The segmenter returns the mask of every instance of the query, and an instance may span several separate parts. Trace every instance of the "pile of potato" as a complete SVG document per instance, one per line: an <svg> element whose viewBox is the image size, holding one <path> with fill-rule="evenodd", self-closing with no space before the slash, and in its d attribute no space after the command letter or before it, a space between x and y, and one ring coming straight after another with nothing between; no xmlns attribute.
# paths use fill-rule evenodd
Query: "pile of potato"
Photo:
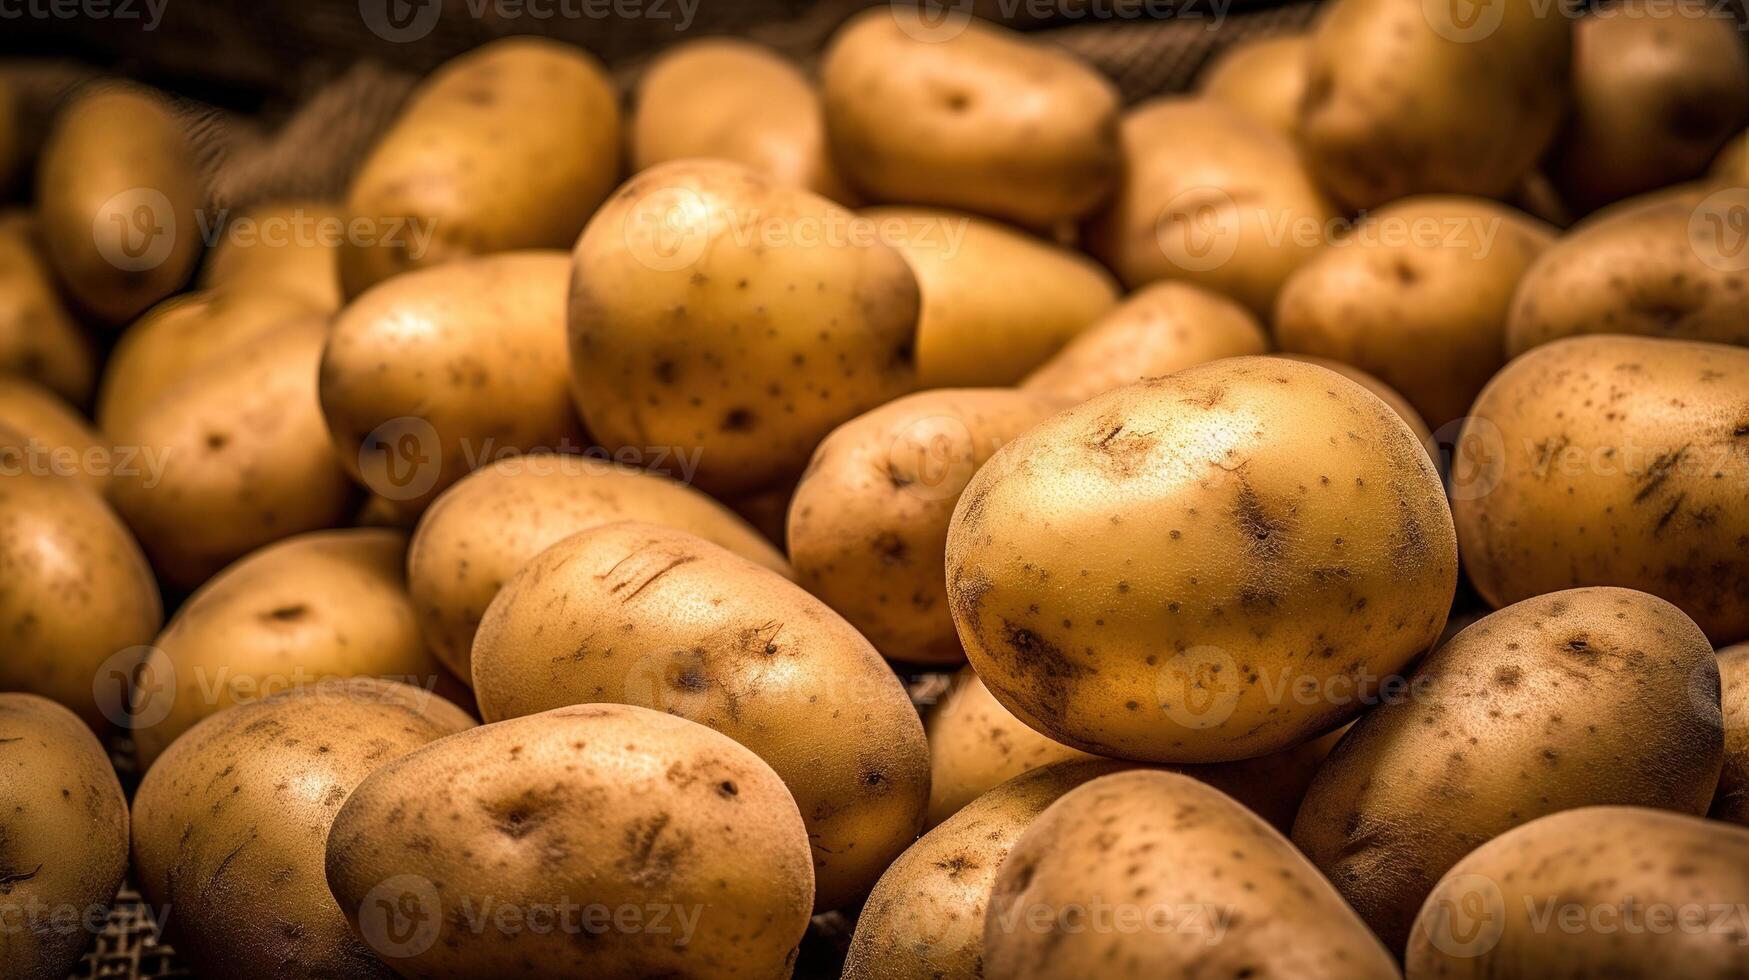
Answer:
<svg viewBox="0 0 1749 980"><path fill-rule="evenodd" d="M843 24L812 74L738 40L688 40L648 64L628 101L585 52L542 39L506 38L454 59L422 84L338 201L261 201L246 212L211 214L182 125L163 95L119 82L88 87L63 106L26 182L11 92L0 86L0 173L35 202L0 218L0 795L0 974L58 979L74 967L129 872L177 951L201 977L778 977L816 974L836 933L847 978L1742 977L1749 947L1749 53L1722 13L1628 0L1595 13L1519 0L1469 8L1407 0L1331 0L1311 33L1231 48L1189 93L1124 106L1112 82L1061 49L962 14L882 5Z"/></svg>

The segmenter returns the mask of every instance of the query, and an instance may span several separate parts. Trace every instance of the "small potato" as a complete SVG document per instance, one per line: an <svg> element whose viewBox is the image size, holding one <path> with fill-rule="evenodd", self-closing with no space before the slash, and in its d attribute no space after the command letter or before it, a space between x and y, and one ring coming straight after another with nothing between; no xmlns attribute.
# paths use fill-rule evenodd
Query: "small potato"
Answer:
<svg viewBox="0 0 1749 980"><path fill-rule="evenodd" d="M1713 818L1749 826L1749 642L1718 650L1717 656L1721 682L1721 698L1724 729L1724 757L1719 783L1708 814Z"/></svg>
<svg viewBox="0 0 1749 980"><path fill-rule="evenodd" d="M1199 77L1197 88L1202 95L1245 113L1290 138L1295 134L1299 106L1305 89L1309 39L1302 35L1287 35L1238 43L1226 48Z"/></svg>
<svg viewBox="0 0 1749 980"><path fill-rule="evenodd" d="M1320 768L1295 821L1293 839L1391 949L1402 948L1422 901L1435 882L1475 846L1546 813L1603 803L1625 803L1705 814L1718 779L1723 744L1714 701L1719 675L1707 639L1681 611L1656 597L1624 589L1590 587L1538 596L1485 617L1428 657L1407 684L1408 695L1364 715Z"/></svg>
<svg viewBox="0 0 1749 980"><path fill-rule="evenodd" d="M842 26L826 48L821 69L826 128L837 158L857 188L874 200L939 206L979 212L1040 229L1084 215L1111 192L1121 163L1117 144L1118 92L1101 74L1066 52L965 14L932 24L921 11L897 4L861 13Z"/></svg>
<svg viewBox="0 0 1749 980"><path fill-rule="evenodd" d="M502 253L402 275L350 303L334 321L320 364L320 401L340 464L371 491L415 512L472 469L508 453L581 448L586 443L569 392L565 352L565 292L570 263L557 251Z"/></svg>
<svg viewBox="0 0 1749 980"><path fill-rule="evenodd" d="M257 206L233 216L201 269L200 283L203 288L221 288L232 284L256 290L269 289L295 293L321 312L336 312L342 304L338 269L339 235L345 231L346 214L334 206L314 201L284 201Z"/></svg>
<svg viewBox="0 0 1749 980"><path fill-rule="evenodd" d="M1136 770L1101 777L1066 793L1033 821L1002 863L985 919L984 975L1029 980L1080 980L1111 975L1113 963L1133 976L1270 976L1338 980L1384 980L1398 976L1393 959L1321 876L1280 834L1223 793L1186 776ZM1107 922L1131 924L1131 928L1073 928L1102 911Z"/></svg>
<svg viewBox="0 0 1749 980"><path fill-rule="evenodd" d="M1336 215L1311 179L1289 139L1223 103L1167 96L1131 109L1124 117L1121 136L1126 165L1117 193L1087 229L1087 245L1133 289L1161 279L1185 280L1235 299L1260 316L1269 315L1282 284L1328 237Z"/></svg>
<svg viewBox="0 0 1749 980"><path fill-rule="evenodd" d="M181 124L163 97L136 86L103 84L85 90L63 109L43 148L37 172L38 216L48 258L74 303L102 321L113 324L127 321L185 284L203 247L194 211L201 204L199 176Z"/></svg>
<svg viewBox="0 0 1749 980"><path fill-rule="evenodd" d="M104 912L116 895L128 867L129 810L126 799L104 748L77 716L61 705L29 693L0 693L0 805L6 814L4 903L14 923L0 933L0 973L13 980L59 980L78 973L79 962L92 938L81 924L104 921Z"/></svg>
<svg viewBox="0 0 1749 980"><path fill-rule="evenodd" d="M953 508L976 470L1002 445L1052 414L1060 405L1052 398L1010 389L935 389L900 398L840 426L819 445L791 501L786 539L799 582L853 624L889 659L913 663L957 664L965 660L947 604L943 559Z"/></svg>
<svg viewBox="0 0 1749 980"><path fill-rule="evenodd" d="M638 84L630 133L632 169L638 171L675 160L706 157L733 161L787 185L799 187L843 203L852 203L852 195L839 173L826 142L820 97L811 81L793 64L762 46L731 38L710 38L679 43L667 49L649 67Z"/></svg>
<svg viewBox="0 0 1749 980"><path fill-rule="evenodd" d="M0 218L0 373L20 376L39 382L75 405L86 406L90 401L96 375L96 352L83 328L64 307L51 272L40 251L31 220L15 213Z"/></svg>
<svg viewBox="0 0 1749 980"><path fill-rule="evenodd" d="M1048 359L1117 303L1117 286L1110 274L1086 256L993 222L949 211L886 207L861 212L902 255L916 276L922 295L922 313L917 329L917 385L926 388L1010 386Z"/></svg>
<svg viewBox="0 0 1749 980"><path fill-rule="evenodd" d="M698 977L779 980L790 975L813 901L813 879L807 836L795 803L773 770L745 747L703 726L647 709L592 703L467 730L405 755L370 774L345 801L327 841L328 885L353 924L404 976L438 978ZM506 906L549 928L509 930L489 920L472 930L467 915ZM613 921L635 921L639 928L601 928Z"/></svg>
<svg viewBox="0 0 1749 980"><path fill-rule="evenodd" d="M556 41L526 36L505 38L481 46L444 64L423 83L355 176L347 198L348 213L373 225L370 236L348 235L341 249L339 269L345 297L357 297L378 282L400 273L471 256L524 249L568 248L619 178L622 144L618 93L600 65L588 52Z"/></svg>
<svg viewBox="0 0 1749 980"><path fill-rule="evenodd" d="M640 705L707 725L753 750L784 780L802 813L813 848L817 911L840 908L864 897L888 864L915 839L923 824L929 784L928 751L921 724L900 682L865 639L828 608L775 573L682 531L626 521L585 530L544 550L507 581L480 623L472 651L473 686L486 721L525 716L565 705L606 701Z"/></svg>
<svg viewBox="0 0 1749 980"><path fill-rule="evenodd" d="M389 978L393 975L352 929L325 883L325 841L344 800L369 773L414 749L473 726L466 713L428 691L372 678L329 681L222 711L191 729L146 775L135 796L133 833L136 873L146 902L167 914L166 927L180 957L204 977Z"/></svg>
<svg viewBox="0 0 1749 980"><path fill-rule="evenodd" d="M1465 568L1477 592L1496 608L1544 593L1586 585L1614 585L1648 592L1675 603L1719 646L1749 638L1749 510L1742 506L1749 493L1749 349L1637 337L1593 336L1547 344L1511 361L1481 395L1458 441L1454 457L1454 511Z"/></svg>
<svg viewBox="0 0 1749 980"><path fill-rule="evenodd" d="M1422 907L1406 952L1407 980L1590 980L1597 977L1681 977L1685 980L1734 980L1744 971L1745 895L1749 893L1749 830L1658 810L1626 806L1599 806L1566 811L1533 821L1480 847L1452 869Z"/></svg>
<svg viewBox="0 0 1749 980"><path fill-rule="evenodd" d="M615 521L642 521L682 530L734 552L761 566L793 578L785 556L726 507L692 488L646 470L585 457L539 454L506 458L475 471L437 498L421 517L408 554L409 587L425 639L439 659L462 679L471 684L470 652L479 620L501 587L528 559L575 532Z"/></svg>
<svg viewBox="0 0 1749 980"><path fill-rule="evenodd" d="M1270 343L1257 318L1241 305L1217 293L1181 282L1165 281L1144 286L1081 333L1022 382L1022 389L1050 396L1072 405L1146 377L1157 377L1220 358L1266 353Z"/></svg>
<svg viewBox="0 0 1749 980"><path fill-rule="evenodd" d="M0 375L0 431L0 478L27 473L72 477L100 495L108 491L115 458L108 443L92 430L88 422L50 390L23 378Z"/></svg>
<svg viewBox="0 0 1749 980"><path fill-rule="evenodd" d="M834 427L915 387L918 283L899 252L863 234L867 223L823 198L723 161L679 161L647 170L624 185L592 220L575 247L570 304L570 361L578 404L592 434L606 446L697 450L699 486L713 493L733 495L767 489L799 475L815 445Z"/></svg>
<svg viewBox="0 0 1749 980"><path fill-rule="evenodd" d="M1365 388L1380 399L1398 415L1427 450L1430 458L1438 465L1440 452L1426 423L1418 411L1397 391L1376 377L1349 364L1310 355L1294 354L1283 354L1277 356L1322 367L1343 376Z"/></svg>

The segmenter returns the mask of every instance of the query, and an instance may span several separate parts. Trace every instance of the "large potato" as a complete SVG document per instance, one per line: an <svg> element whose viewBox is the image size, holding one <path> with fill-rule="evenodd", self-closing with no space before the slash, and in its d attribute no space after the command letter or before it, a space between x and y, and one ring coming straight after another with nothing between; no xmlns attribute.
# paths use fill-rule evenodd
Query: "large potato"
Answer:
<svg viewBox="0 0 1749 980"><path fill-rule="evenodd" d="M19 375L41 383L75 405L89 404L96 375L96 356L91 340L63 305L51 273L40 252L31 221L18 214L0 217L0 374Z"/></svg>
<svg viewBox="0 0 1749 980"><path fill-rule="evenodd" d="M1260 756L1328 732L1358 712L1369 689L1395 675L1439 636L1456 583L1456 544L1439 477L1415 435L1391 409L1361 386L1325 369L1280 358L1228 358L1110 392L1051 418L1005 446L978 472L959 501L949 533L946 571L951 611L972 664L998 699L1036 729L1075 747L1107 756L1165 762L1209 762Z"/></svg>
<svg viewBox="0 0 1749 980"><path fill-rule="evenodd" d="M470 652L480 618L501 587L527 560L571 534L608 522L634 520L676 528L721 546L787 577L792 575L785 557L729 509L691 487L640 468L585 457L540 454L506 458L475 471L437 498L420 518L408 555L409 588L426 641L437 656L464 681L471 682ZM676 461L644 461L668 473ZM681 458L679 477L690 477L689 463Z"/></svg>
<svg viewBox="0 0 1749 980"><path fill-rule="evenodd" d="M866 234L867 223L823 198L722 161L682 161L651 168L627 183L594 218L575 247L570 309L571 364L579 406L591 432L605 445L699 450L698 485L719 494L761 490L800 473L814 447L833 427L914 387L919 299L917 282L900 253Z"/></svg>
<svg viewBox="0 0 1749 980"><path fill-rule="evenodd" d="M1061 407L1049 397L1010 389L937 389L903 397L843 424L820 443L790 503L786 538L799 582L858 628L886 657L901 662L954 664L964 660L949 610L942 562L954 505L977 469L1002 445Z"/></svg>
<svg viewBox="0 0 1749 980"><path fill-rule="evenodd" d="M1696 621L1716 645L1749 638L1749 510L1742 505L1749 493L1749 349L1635 337L1596 336L1565 340L1535 349L1508 364L1479 398L1456 448L1454 467L1469 474L1454 490L1454 512L1466 570L1478 594L1497 608L1532 596L1578 586L1615 584L1667 598Z"/></svg>
<svg viewBox="0 0 1749 980"><path fill-rule="evenodd" d="M1309 39L1303 35L1286 35L1241 42L1225 48L1199 76L1197 86L1201 94L1247 114L1287 136L1295 135L1299 107L1305 88Z"/></svg>
<svg viewBox="0 0 1749 980"><path fill-rule="evenodd" d="M1220 791L1179 774L1141 771L1103 776L1066 793L1036 818L1012 848L998 875L985 923L984 968L986 976L1030 980L1082 980L1120 970L1131 976L1286 977L1338 980L1398 977L1393 959L1315 869L1279 833Z"/></svg>
<svg viewBox="0 0 1749 980"><path fill-rule="evenodd" d="M1401 950L1423 899L1441 876L1476 846L1540 815L1605 802L1653 806L1704 815L1716 786L1723 749L1717 711L1718 672L1704 635L1677 608L1653 596L1625 589L1589 588L1538 596L1494 613L1463 631L1424 661L1408 684L1408 694L1363 716L1320 768L1295 821L1293 839L1389 947Z"/></svg>
<svg viewBox="0 0 1749 980"><path fill-rule="evenodd" d="M524 249L568 248L618 179L621 162L621 125L617 91L597 61L579 48L537 37L510 37L485 44L443 65L423 83L355 176L346 201L349 214L368 223L368 235L347 234L338 267L345 296L354 297L391 275L469 256Z"/></svg>
<svg viewBox="0 0 1749 980"><path fill-rule="evenodd" d="M347 227L347 217L338 207L320 202L295 200L258 205L231 217L199 274L202 288L240 286L256 290L275 290L295 293L321 312L333 312L342 305L337 258Z"/></svg>
<svg viewBox="0 0 1749 980"><path fill-rule="evenodd" d="M327 834L345 799L369 773L412 750L473 726L467 714L432 693L397 683L357 678L326 682L220 712L190 730L149 770L135 795L133 837L138 883L149 906L167 913L166 927L180 957L204 976L283 978L387 978L393 975L353 930L326 885L325 860Z"/></svg>
<svg viewBox="0 0 1749 980"><path fill-rule="evenodd" d="M818 910L836 909L864 897L886 866L915 839L923 823L929 784L928 751L921 725L901 683L866 640L831 610L775 573L686 532L624 521L580 532L539 553L505 584L480 623L472 651L473 687L486 721L525 716L565 705L609 701L655 709L707 725L749 747L783 779L800 808L813 848Z"/></svg>
<svg viewBox="0 0 1749 980"><path fill-rule="evenodd" d="M1717 652L1724 731L1724 753L1720 779L1708 814L1714 818L1749 826L1749 642L1721 650Z"/></svg>
<svg viewBox="0 0 1749 980"><path fill-rule="evenodd" d="M0 375L0 477L25 473L73 477L98 494L107 493L118 457L82 416L51 391L25 378Z"/></svg>
<svg viewBox="0 0 1749 980"><path fill-rule="evenodd" d="M806 834L795 803L776 774L749 750L704 726L632 706L595 704L565 708L477 728L433 743L377 769L355 790L335 820L328 840L327 873L332 894L374 948L406 976L441 978L504 976L539 978L676 976L776 980L789 976L813 901L813 877ZM469 916L489 917L472 930Z"/></svg>
<svg viewBox="0 0 1749 980"><path fill-rule="evenodd" d="M1261 316L1268 316L1282 283L1330 236L1335 214L1306 171L1291 140L1223 103L1169 96L1149 102L1126 112L1121 129L1126 166L1116 195L1087 229L1087 245L1133 289L1160 279L1184 280L1229 296Z"/></svg>

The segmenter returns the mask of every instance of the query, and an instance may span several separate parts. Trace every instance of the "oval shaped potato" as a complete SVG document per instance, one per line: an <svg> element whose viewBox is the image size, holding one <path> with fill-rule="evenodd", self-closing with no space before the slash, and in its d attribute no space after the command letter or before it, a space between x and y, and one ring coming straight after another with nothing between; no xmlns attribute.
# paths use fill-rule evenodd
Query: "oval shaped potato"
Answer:
<svg viewBox="0 0 1749 980"><path fill-rule="evenodd" d="M783 555L725 506L684 484L637 466L615 464L588 457L538 454L503 459L474 471L436 499L420 518L408 555L408 583L426 641L442 662L471 684L470 652L479 620L504 582L537 553L578 531L616 521L642 521L686 531L790 578L794 575ZM686 459L679 460L681 479L691 477ZM650 467L666 472L666 460Z"/></svg>
<svg viewBox="0 0 1749 980"><path fill-rule="evenodd" d="M1310 170L1335 197L1353 209L1369 209L1414 193L1448 193L1500 197L1511 191L1554 138L1562 118L1572 58L1572 17L1523 2L1498 3L1467 17L1462 9L1409 0L1339 0L1323 9L1311 36L1305 94L1300 107L1297 132Z"/></svg>
<svg viewBox="0 0 1749 980"><path fill-rule="evenodd" d="M717 494L762 490L799 474L816 444L835 426L914 387L919 294L916 280L899 252L857 231L867 224L825 199L723 161L680 161L646 170L623 186L590 223L575 248L570 305L571 366L579 406L592 434L605 445L699 450L698 485Z"/></svg>
<svg viewBox="0 0 1749 980"><path fill-rule="evenodd" d="M1182 282L1165 281L1143 286L1077 336L1021 383L1022 389L1049 395L1072 405L1143 378L1161 376L1219 358L1267 353L1270 341L1254 315L1239 304L1215 292Z"/></svg>
<svg viewBox="0 0 1749 980"><path fill-rule="evenodd" d="M50 390L23 378L0 375L0 430L0 476L15 476L22 472L71 477L100 495L108 491L116 460L111 448L90 426L86 420Z"/></svg>
<svg viewBox="0 0 1749 980"><path fill-rule="evenodd" d="M1395 962L1330 886L1282 835L1220 791L1177 774L1140 771L1103 776L1066 793L1036 818L1012 848L998 875L985 924L984 969L987 976L1032 980L1105 976L1114 962L1134 976L1289 976L1301 978L1395 978Z"/></svg>
<svg viewBox="0 0 1749 980"><path fill-rule="evenodd" d="M41 253L30 218L10 213L0 220L0 372L38 381L72 403L83 406L89 405L97 371L96 354L89 336L63 305L52 274Z"/></svg>
<svg viewBox="0 0 1749 980"><path fill-rule="evenodd" d="M632 168L635 172L675 160L704 157L728 160L766 174L781 183L801 188L849 204L852 198L827 147L820 97L813 84L796 66L766 47L731 38L708 38L669 46L649 67L638 84L630 135Z"/></svg>
<svg viewBox="0 0 1749 980"><path fill-rule="evenodd" d="M1277 356L1322 367L1343 376L1367 389L1395 412L1408 426L1417 439L1427 450L1430 458L1438 467L1440 458L1439 448L1422 416L1401 394L1375 376L1348 364L1326 358L1300 354L1282 354Z"/></svg>
<svg viewBox="0 0 1749 980"><path fill-rule="evenodd" d="M900 662L957 664L965 659L948 608L942 559L954 506L973 474L1000 446L1052 414L1060 406L1053 398L1009 389L935 389L900 398L840 426L819 445L791 501L786 538L799 582L850 622L887 657Z"/></svg>
<svg viewBox="0 0 1749 980"><path fill-rule="evenodd" d="M62 111L42 150L37 172L38 215L47 256L74 303L106 323L123 323L185 285L203 246L194 213L200 202L199 176L182 127L166 100L152 91L130 85L102 84L83 91Z"/></svg>
<svg viewBox="0 0 1749 980"><path fill-rule="evenodd" d="M1294 824L1293 839L1390 948L1403 948L1420 905L1435 882L1474 847L1544 813L1613 802L1705 814L1718 779L1723 743L1713 699L1718 672L1705 637L1679 609L1655 597L1626 589L1590 588L1547 594L1505 608L1474 624L1424 660L1409 683L1408 696L1363 715L1319 770Z"/></svg>
<svg viewBox="0 0 1749 980"><path fill-rule="evenodd" d="M335 318L320 365L320 402L342 466L371 491L416 512L470 470L510 453L581 448L585 443L569 391L565 352L565 291L571 268L561 252L544 251L497 254L399 276L353 301Z"/></svg>
<svg viewBox="0 0 1749 980"><path fill-rule="evenodd" d="M295 293L321 312L335 312L342 305L338 267L339 246L347 231L347 217L338 207L315 201L283 201L254 206L230 218L202 268L199 281L204 289L236 285Z"/></svg>
<svg viewBox="0 0 1749 980"><path fill-rule="evenodd" d="M128 867L129 806L104 748L80 719L61 705L31 694L9 692L0 695L0 804L6 812L6 900L14 923L0 934L0 974L20 980L60 980L75 973L92 937L88 927L105 922L105 911L117 893Z"/></svg>
<svg viewBox="0 0 1749 980"><path fill-rule="evenodd" d="M456 978L498 975L538 978L687 975L716 978L789 977L812 903L813 879L807 837L795 803L772 769L746 748L701 725L636 707L592 703L480 727L433 743L374 771L348 798L328 835L328 885L357 929L367 910L376 950L406 975ZM541 930L470 929L467 916L507 907L525 922L551 923ZM416 914L411 939L385 928L384 914L366 900L386 901ZM636 928L608 926L635 916Z"/></svg>
<svg viewBox="0 0 1749 980"><path fill-rule="evenodd" d="M1709 811L1710 817L1749 826L1749 642L1717 651L1720 676L1722 715L1724 727L1724 758L1718 786Z"/></svg>
<svg viewBox="0 0 1749 980"><path fill-rule="evenodd" d="M410 98L404 111L357 171L346 200L353 219L371 223L369 236L347 235L340 251L339 268L344 295L351 298L395 274L469 256L524 249L568 248L619 178L622 147L619 99L613 83L593 56L581 49L545 38L518 36L487 43L440 66Z"/></svg>
<svg viewBox="0 0 1749 980"><path fill-rule="evenodd" d="M852 17L829 42L821 66L826 127L835 155L854 185L874 200L942 206L988 214L1037 228L1076 218L1097 205L1112 189L1121 163L1117 143L1118 92L1105 77L1064 50L1041 44L959 10L939 24L903 5L892 5Z"/></svg>
<svg viewBox="0 0 1749 980"><path fill-rule="evenodd" d="M1471 471L1466 485L1454 486L1454 512L1466 570L1477 592L1494 607L1570 587L1614 584L1667 598L1696 621L1716 645L1749 638L1749 512L1741 504L1749 494L1749 411L1749 349L1635 337L1593 336L1547 344L1511 361L1480 396L1454 454Z"/></svg>
<svg viewBox="0 0 1749 980"><path fill-rule="evenodd" d="M1199 76L1197 87L1200 94L1247 114L1286 136L1293 137L1296 131L1298 110L1305 88L1309 43L1305 35L1286 35L1236 43L1224 49Z"/></svg>
<svg viewBox="0 0 1749 980"><path fill-rule="evenodd" d="M1228 358L1107 393L1051 418L1003 447L977 474L961 497L948 535L947 580L950 608L970 661L998 699L1030 725L1060 741L1101 755L1161 762L1211 762L1260 756L1326 733L1359 711L1358 693L1399 671L1437 639L1455 591L1457 546L1437 471L1405 422L1370 392L1333 372L1280 358Z"/></svg>
<svg viewBox="0 0 1749 980"><path fill-rule="evenodd" d="M1743 964L1743 896L1749 892L1749 830L1683 815L1628 806L1602 806L1571 810L1538 819L1485 844L1459 863L1431 894L1418 919L1406 954L1408 980L1439 977L1499 980L1577 980L1606 975L1651 977L1675 973L1696 980L1726 980L1739 974Z"/></svg>
<svg viewBox="0 0 1749 980"><path fill-rule="evenodd" d="M887 865L915 839L923 824L929 781L928 751L920 721L900 682L865 639L828 608L771 571L684 532L647 524L617 523L580 532L539 553L505 584L480 623L472 653L474 691L487 721L523 716L570 704L610 701L649 707L710 726L755 751L785 781L802 812L814 853L817 910L837 909L864 897Z"/></svg>
<svg viewBox="0 0 1749 980"><path fill-rule="evenodd" d="M1087 245L1133 289L1160 279L1185 280L1235 299L1260 316L1267 316L1284 281L1328 238L1336 215L1303 166L1292 141L1235 109L1214 101L1169 97L1146 102L1124 114L1121 140L1126 164L1116 195L1087 228Z"/></svg>
<svg viewBox="0 0 1749 980"><path fill-rule="evenodd" d="M325 846L330 827L347 796L371 772L406 753L474 725L464 712L429 691L375 679L355 678L326 682L224 710L197 725L167 751L142 781L134 799L134 855L140 888L148 904L167 913L166 925L180 957L206 976L384 978L394 976L352 929L325 883Z"/></svg>

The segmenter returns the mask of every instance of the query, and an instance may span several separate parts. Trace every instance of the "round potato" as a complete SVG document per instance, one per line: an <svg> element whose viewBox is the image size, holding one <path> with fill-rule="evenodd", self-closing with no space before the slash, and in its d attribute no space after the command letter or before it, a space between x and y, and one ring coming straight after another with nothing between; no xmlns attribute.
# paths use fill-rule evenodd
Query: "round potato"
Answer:
<svg viewBox="0 0 1749 980"><path fill-rule="evenodd" d="M568 248L619 178L622 144L618 93L598 62L584 50L543 38L519 35L485 44L443 65L424 82L354 177L346 203L351 217L369 223L368 235L348 234L340 250L339 269L344 294L351 298L395 274L469 256L524 249Z"/></svg>
<svg viewBox="0 0 1749 980"><path fill-rule="evenodd" d="M283 201L256 206L233 216L201 269L200 282L203 288L220 288L233 284L255 290L278 290L293 293L307 300L318 311L332 313L341 307L338 261L340 242L346 230L346 215L335 206L314 201Z"/></svg>
<svg viewBox="0 0 1749 980"><path fill-rule="evenodd" d="M471 683L470 652L479 620L501 587L527 560L571 534L605 523L632 520L676 528L723 547L787 577L794 576L782 554L725 506L688 486L642 468L578 456L539 454L506 458L476 470L436 499L420 518L408 555L409 588L425 639L438 658L465 681ZM679 476L690 477L683 459Z"/></svg>
<svg viewBox="0 0 1749 980"><path fill-rule="evenodd" d="M9 214L0 219L0 373L25 377L43 384L73 404L84 406L90 402L97 370L96 355L89 337L63 305L51 272L41 254L29 219L21 215Z"/></svg>
<svg viewBox="0 0 1749 980"><path fill-rule="evenodd" d="M835 155L854 185L872 199L964 209L1042 228L1086 214L1111 191L1121 163L1117 141L1119 93L1102 75L1061 49L1044 45L960 11L937 24L918 10L896 4L865 12L849 20L828 44L821 68L826 127Z"/></svg>
<svg viewBox="0 0 1749 980"><path fill-rule="evenodd" d="M87 421L51 391L25 378L0 375L0 454L0 477L29 473L72 477L100 495L108 491L116 460L111 448L90 426Z"/></svg>
<svg viewBox="0 0 1749 980"><path fill-rule="evenodd" d="M1296 132L1298 110L1305 88L1309 39L1302 35L1288 35L1241 42L1225 48L1201 74L1197 87L1202 95L1241 111L1286 136L1292 137Z"/></svg>
<svg viewBox="0 0 1749 980"><path fill-rule="evenodd" d="M831 610L775 573L685 532L641 523L615 523L580 532L542 551L506 582L481 621L472 650L473 687L486 721L524 716L571 704L611 701L655 709L709 726L750 748L784 780L800 809L813 847L817 910L840 908L865 896L887 865L915 839L923 824L929 784L928 752L923 729L902 685L866 640Z"/></svg>
<svg viewBox="0 0 1749 980"><path fill-rule="evenodd" d="M329 681L222 711L194 727L148 771L135 796L133 836L136 872L146 902L167 913L166 927L180 957L204 976L303 978L388 978L394 976L352 929L326 885L325 858L329 829L347 796L371 771L422 746L473 726L466 713L428 691L370 678Z"/></svg>
<svg viewBox="0 0 1749 980"><path fill-rule="evenodd" d="M1358 713L1370 688L1400 671L1439 636L1457 584L1456 542L1438 474L1410 428L1375 395L1329 370L1280 358L1234 357L1108 392L1048 420L1001 448L961 495L948 536L947 581L951 612L971 662L995 696L1031 726L1062 742L1101 755L1157 762L1212 762L1261 756L1326 733Z"/></svg>
<svg viewBox="0 0 1749 980"><path fill-rule="evenodd" d="M935 389L900 398L840 426L820 444L791 501L786 539L799 582L849 621L887 657L900 662L956 664L965 660L947 604L943 559L953 507L975 472L1000 446L1052 414L1060 405L1046 396L1009 389Z"/></svg>
<svg viewBox="0 0 1749 980"><path fill-rule="evenodd" d="M1713 818L1749 826L1749 642L1717 651L1724 732L1724 753L1720 779L1709 813Z"/></svg>
<svg viewBox="0 0 1749 980"><path fill-rule="evenodd" d="M1457 444L1455 469L1467 466L1469 478L1454 487L1453 506L1465 567L1476 591L1496 608L1533 596L1577 586L1612 585L1636 589L1668 599L1696 621L1716 645L1749 639L1749 511L1741 505L1749 493L1749 349L1635 337L1595 336L1564 340L1535 349L1509 363L1479 398Z"/></svg>
<svg viewBox="0 0 1749 980"><path fill-rule="evenodd" d="M375 770L347 799L328 838L327 875L332 894L378 953L407 976L454 978L497 976L539 978L679 976L773 980L789 976L813 901L813 878L807 836L794 800L768 765L730 738L686 720L631 706L592 703L501 722L442 739ZM469 917L496 916L472 930Z"/></svg>

